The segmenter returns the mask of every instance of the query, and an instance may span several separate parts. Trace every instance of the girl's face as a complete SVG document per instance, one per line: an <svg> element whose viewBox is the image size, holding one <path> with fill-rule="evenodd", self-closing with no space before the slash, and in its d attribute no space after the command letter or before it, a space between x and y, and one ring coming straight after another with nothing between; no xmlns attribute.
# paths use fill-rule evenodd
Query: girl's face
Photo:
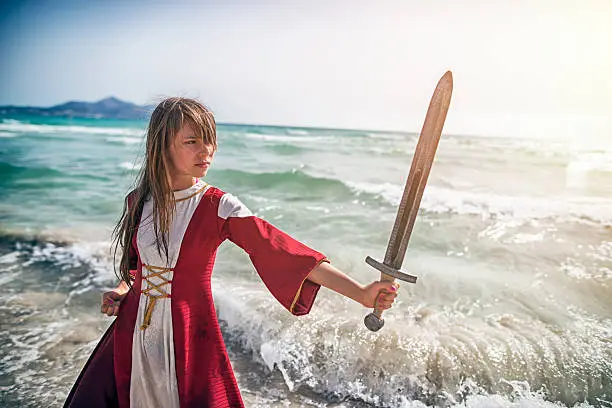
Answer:
<svg viewBox="0 0 612 408"><path fill-rule="evenodd" d="M185 123L179 131L170 146L170 155L171 168L170 170L172 179L178 179L192 177L196 177L200 178L205 176L214 156L214 149L212 145L205 144L205 142L195 134L190 124Z"/></svg>

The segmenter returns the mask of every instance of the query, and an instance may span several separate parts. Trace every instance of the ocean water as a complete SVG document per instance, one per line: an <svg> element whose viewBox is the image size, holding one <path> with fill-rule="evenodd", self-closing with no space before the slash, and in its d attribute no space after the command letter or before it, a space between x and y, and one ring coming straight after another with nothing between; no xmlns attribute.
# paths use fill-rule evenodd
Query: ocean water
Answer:
<svg viewBox="0 0 612 408"><path fill-rule="evenodd" d="M242 394L248 407L612 407L612 146L571 144L551 137L542 140L443 135L403 267L420 278L415 285L403 283L395 307L385 314L386 325L378 334L367 331L362 322L368 309L323 288L310 315L296 319L272 298L239 248L225 242L220 249L213 279L216 307ZM86 359L111 319L98 313L101 292L115 284L108 238L142 159L145 122L27 117L0 118L0 405L4 407L60 407ZM325 254L339 268L363 283L378 279L379 273L363 262L367 255L382 259L416 143L417 134L239 125L218 126L220 148L206 181L238 196L253 212Z"/></svg>

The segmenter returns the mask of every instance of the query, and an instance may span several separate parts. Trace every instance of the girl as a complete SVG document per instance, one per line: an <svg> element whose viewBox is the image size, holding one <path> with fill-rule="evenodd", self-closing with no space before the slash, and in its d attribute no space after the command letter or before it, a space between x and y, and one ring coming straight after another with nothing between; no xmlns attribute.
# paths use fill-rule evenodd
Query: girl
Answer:
<svg viewBox="0 0 612 408"><path fill-rule="evenodd" d="M127 196L122 216L114 231L115 250L122 249L119 267L120 283L115 289L103 294L101 311L109 316L117 316L90 357L67 398L65 407L162 407L166 408L205 407L242 407L243 403L226 351L216 316L211 289L211 275L218 246L227 238L246 251L265 285L281 304L296 316L308 314L321 284L370 308L377 306L387 310L397 296L397 286L387 282L377 282L362 286L332 266L324 255L306 246L253 214L235 197L203 182L217 149L216 126L212 113L196 100L182 98L169 98L160 103L152 114L148 128L145 164L138 177L136 188Z"/></svg>

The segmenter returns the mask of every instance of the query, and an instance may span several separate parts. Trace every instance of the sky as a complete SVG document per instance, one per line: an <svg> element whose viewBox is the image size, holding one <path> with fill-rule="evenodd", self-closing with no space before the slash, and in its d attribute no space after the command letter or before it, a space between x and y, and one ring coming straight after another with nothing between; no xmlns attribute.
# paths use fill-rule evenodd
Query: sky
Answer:
<svg viewBox="0 0 612 408"><path fill-rule="evenodd" d="M111 95L139 104L153 104L167 96L178 95L198 98L214 111L220 122L411 131L420 131L435 84L447 69L453 72L454 92L444 131L449 133L540 138L554 137L612 139L612 1L519 0L445 1L223 1L90 1L4 1L0 7L0 104L49 106L72 100L95 101Z"/></svg>

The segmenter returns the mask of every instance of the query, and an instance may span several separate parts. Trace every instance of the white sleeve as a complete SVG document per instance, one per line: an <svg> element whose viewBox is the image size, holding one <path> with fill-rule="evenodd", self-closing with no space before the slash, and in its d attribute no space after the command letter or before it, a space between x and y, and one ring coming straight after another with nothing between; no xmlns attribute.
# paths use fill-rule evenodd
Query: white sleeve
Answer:
<svg viewBox="0 0 612 408"><path fill-rule="evenodd" d="M245 204L240 201L237 197L229 193L225 193L221 198L219 203L218 212L218 216L223 219L227 219L229 217L248 217L253 215L251 211L247 208Z"/></svg>

